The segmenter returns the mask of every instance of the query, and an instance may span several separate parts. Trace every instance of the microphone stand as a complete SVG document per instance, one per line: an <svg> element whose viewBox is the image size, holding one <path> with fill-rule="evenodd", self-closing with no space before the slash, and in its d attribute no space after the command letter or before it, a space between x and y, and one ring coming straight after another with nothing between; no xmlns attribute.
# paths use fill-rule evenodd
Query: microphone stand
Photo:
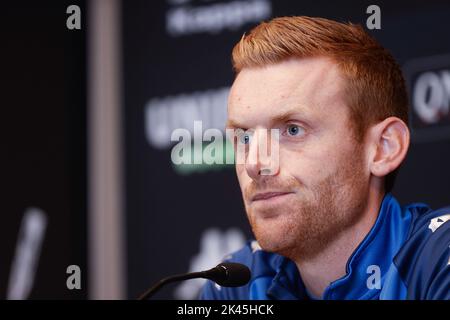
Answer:
<svg viewBox="0 0 450 320"><path fill-rule="evenodd" d="M199 278L209 279L222 286L229 287L236 287L246 285L250 279L251 275L250 270L245 265L237 263L233 263L222 263L209 270L175 275L164 278L151 287L138 298L138 300L145 300L153 295L163 286L169 283L177 281Z"/></svg>
<svg viewBox="0 0 450 320"><path fill-rule="evenodd" d="M159 281L145 292L137 299L140 300L146 300L153 295L163 286L169 283L175 282L178 281L191 279L198 278L208 278L206 277L206 273L207 272L204 271L200 272L196 272L184 274L180 274L172 276L167 277Z"/></svg>

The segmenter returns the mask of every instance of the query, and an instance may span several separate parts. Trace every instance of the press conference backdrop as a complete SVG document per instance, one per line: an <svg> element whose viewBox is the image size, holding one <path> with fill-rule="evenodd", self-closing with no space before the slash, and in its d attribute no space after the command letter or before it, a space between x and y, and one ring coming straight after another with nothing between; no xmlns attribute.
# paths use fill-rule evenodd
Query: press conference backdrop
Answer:
<svg viewBox="0 0 450 320"><path fill-rule="evenodd" d="M136 0L122 2L123 79L124 87L123 110L123 122L125 130L125 152L128 297L133 298L150 284L167 275L209 268L217 263L227 254L241 247L251 235L243 206L239 188L232 165L203 165L177 166L171 163L171 149L178 141L171 142L171 133L178 128L186 128L194 135L194 120L202 120L202 129L215 128L224 129L228 91L233 79L230 57L232 47L253 25L276 16L297 15L316 16L365 24L371 14L366 12L369 5L376 4L381 8L381 29L369 30L395 57L403 67L407 80L411 98L411 121L413 140L409 155L400 172L394 192L402 203L424 201L436 208L450 203L450 37L448 26L450 19L450 3L446 1L321 1L273 1L269 0L229 1L209 1L179 0L153 1ZM163 290L158 298L196 299L202 280L192 280Z"/></svg>

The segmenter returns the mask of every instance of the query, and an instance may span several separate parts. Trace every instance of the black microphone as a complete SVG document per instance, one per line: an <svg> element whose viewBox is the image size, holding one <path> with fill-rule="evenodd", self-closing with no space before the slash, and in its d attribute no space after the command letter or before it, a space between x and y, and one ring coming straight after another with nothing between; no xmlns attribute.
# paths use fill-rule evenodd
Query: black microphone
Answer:
<svg viewBox="0 0 450 320"><path fill-rule="evenodd" d="M139 297L138 300L145 300L153 295L162 287L167 284L172 282L198 278L203 278L211 280L223 287L238 287L247 284L251 277L251 273L247 266L237 263L226 262L220 264L213 268L205 271L182 274L171 276L163 279L158 282Z"/></svg>

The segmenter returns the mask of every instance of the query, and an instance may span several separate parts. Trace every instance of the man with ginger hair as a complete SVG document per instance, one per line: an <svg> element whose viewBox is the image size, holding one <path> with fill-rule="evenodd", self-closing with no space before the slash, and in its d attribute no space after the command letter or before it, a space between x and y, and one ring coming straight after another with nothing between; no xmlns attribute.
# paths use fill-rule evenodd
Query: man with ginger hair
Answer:
<svg viewBox="0 0 450 320"><path fill-rule="evenodd" d="M235 165L247 215L256 239L225 260L246 264L253 274L247 285L236 288L221 287L208 281L200 294L203 299L450 299L450 207L432 211L426 204L400 205L390 192L397 172L408 151L410 135L408 127L408 98L401 70L392 55L358 25L341 23L325 19L300 16L276 18L260 24L242 38L233 49L232 59L236 77L229 95L227 127L241 133L237 138L245 144L245 162ZM279 129L278 162L260 158L260 133L271 129Z"/></svg>

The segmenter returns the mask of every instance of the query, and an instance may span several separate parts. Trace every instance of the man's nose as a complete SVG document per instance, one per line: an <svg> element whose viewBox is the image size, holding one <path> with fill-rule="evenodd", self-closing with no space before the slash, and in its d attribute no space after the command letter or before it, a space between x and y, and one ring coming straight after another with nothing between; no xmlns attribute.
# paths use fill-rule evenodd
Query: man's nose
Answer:
<svg viewBox="0 0 450 320"><path fill-rule="evenodd" d="M273 149L273 143L278 143L278 141L272 141L269 137L266 130L256 130L253 135L249 143L245 165L247 173L253 180L261 179L262 176L273 175L277 174L279 169L278 166L278 161L274 158L278 156L278 147Z"/></svg>

